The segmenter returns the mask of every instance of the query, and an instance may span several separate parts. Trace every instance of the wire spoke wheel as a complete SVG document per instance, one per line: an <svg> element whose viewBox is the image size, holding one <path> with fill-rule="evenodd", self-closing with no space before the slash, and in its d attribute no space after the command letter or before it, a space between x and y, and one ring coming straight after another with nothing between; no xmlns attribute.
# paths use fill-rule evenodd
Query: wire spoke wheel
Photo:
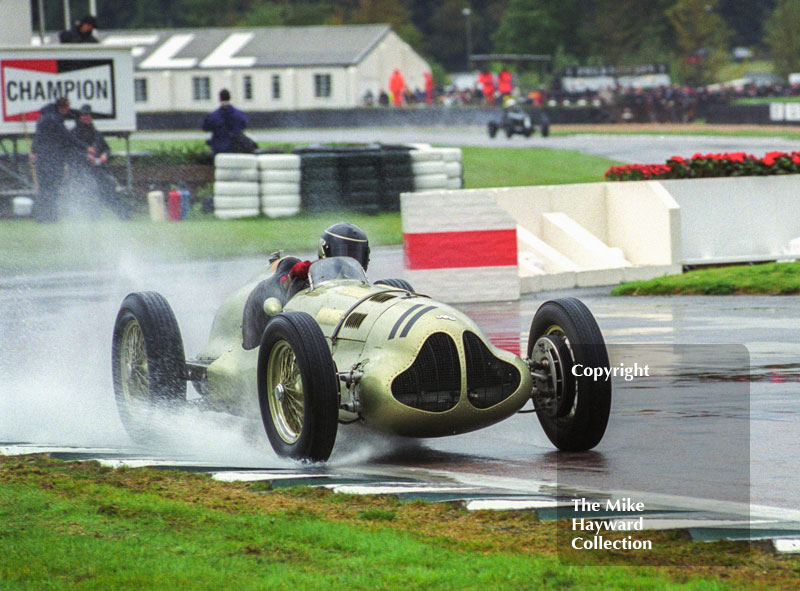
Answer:
<svg viewBox="0 0 800 591"><path fill-rule="evenodd" d="M304 414L304 400L302 382L295 354L291 347L284 339L273 345L267 368L268 377L267 390L269 399L270 413L276 429L281 438L288 444L295 444L302 433Z"/></svg>
<svg viewBox="0 0 800 591"><path fill-rule="evenodd" d="M338 383L335 367L327 341L318 324L308 313L289 311L274 316L268 323L261 340L257 369L259 398L262 420L272 447L279 456L308 461L325 461L330 456L335 440L338 424Z"/></svg>
<svg viewBox="0 0 800 591"><path fill-rule="evenodd" d="M120 365L122 392L128 403L142 403L147 401L149 392L149 378L147 356L141 328L137 320L133 319L124 328L121 342Z"/></svg>
<svg viewBox="0 0 800 591"><path fill-rule="evenodd" d="M122 303L115 323L112 344L112 373L115 396L120 417L127 432L135 440L144 442L156 436L153 417L155 408L168 409L174 408L186 402L185 356L179 327L170 306L160 294L153 292L137 292L128 295Z"/></svg>

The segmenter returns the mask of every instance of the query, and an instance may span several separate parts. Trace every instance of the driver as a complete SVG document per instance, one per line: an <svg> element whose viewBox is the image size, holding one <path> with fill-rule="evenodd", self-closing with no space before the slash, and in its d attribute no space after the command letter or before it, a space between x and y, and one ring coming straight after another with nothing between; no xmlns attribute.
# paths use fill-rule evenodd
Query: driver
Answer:
<svg viewBox="0 0 800 591"><path fill-rule="evenodd" d="M309 286L308 273L312 263L308 260L302 261L296 257L283 257L275 262L273 275L257 284L250 294L244 307L242 328L243 334L243 348L249 350L259 346L261 338L269 318L263 308L264 302L271 297L275 297L285 304L297 293ZM345 222L340 222L327 228L320 237L318 248L318 259L340 256L346 256L357 259L366 273L369 262L370 249L366 234L356 225Z"/></svg>

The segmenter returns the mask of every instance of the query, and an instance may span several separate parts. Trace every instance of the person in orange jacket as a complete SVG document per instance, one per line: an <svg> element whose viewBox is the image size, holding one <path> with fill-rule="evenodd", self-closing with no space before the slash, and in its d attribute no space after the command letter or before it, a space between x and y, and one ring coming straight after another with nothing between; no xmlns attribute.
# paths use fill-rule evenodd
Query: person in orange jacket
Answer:
<svg viewBox="0 0 800 591"><path fill-rule="evenodd" d="M478 76L478 83L480 84L486 105L494 105L494 98L495 88L493 76L489 71L483 70Z"/></svg>
<svg viewBox="0 0 800 591"><path fill-rule="evenodd" d="M425 101L427 105L431 105L433 102L434 85L434 81L432 76L430 72L424 72L425 88Z"/></svg>
<svg viewBox="0 0 800 591"><path fill-rule="evenodd" d="M395 69L390 78L389 85L389 89L392 94L393 104L396 106L402 106L403 92L406 86L405 81L399 69Z"/></svg>
<svg viewBox="0 0 800 591"><path fill-rule="evenodd" d="M512 76L510 72L505 68L498 74L498 80L497 87L499 92L502 96L506 96L512 94Z"/></svg>

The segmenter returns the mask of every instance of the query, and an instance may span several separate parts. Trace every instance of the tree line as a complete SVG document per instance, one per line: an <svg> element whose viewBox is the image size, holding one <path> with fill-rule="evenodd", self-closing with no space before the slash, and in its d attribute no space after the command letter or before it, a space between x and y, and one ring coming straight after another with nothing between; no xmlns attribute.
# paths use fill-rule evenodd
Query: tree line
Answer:
<svg viewBox="0 0 800 591"><path fill-rule="evenodd" d="M774 61L778 74L800 71L800 0L559 0L374 0L136 0L96 0L101 29L124 29L232 26L327 25L344 24L387 23L425 57L449 71L466 70L466 36L469 27L472 53L529 53L553 55L553 70L568 65L613 65L654 62L669 62L678 80L690 84L711 83L732 46L752 47ZM62 2L46 2L46 27L53 31L63 27ZM87 8L87 1L71 0L72 15L78 19ZM35 21L37 3L32 1Z"/></svg>

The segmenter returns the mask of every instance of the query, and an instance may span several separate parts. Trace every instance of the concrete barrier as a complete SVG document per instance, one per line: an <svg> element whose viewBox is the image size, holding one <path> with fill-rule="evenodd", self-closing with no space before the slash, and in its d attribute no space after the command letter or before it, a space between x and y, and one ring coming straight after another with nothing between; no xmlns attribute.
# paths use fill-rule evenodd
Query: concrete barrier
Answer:
<svg viewBox="0 0 800 591"><path fill-rule="evenodd" d="M800 175L674 180L660 182L679 205L681 221L681 262L686 265L697 265L719 263L752 262L779 259L799 254L788 244L794 239L800 237L800 208L797 203L800 192Z"/></svg>
<svg viewBox="0 0 800 591"><path fill-rule="evenodd" d="M499 206L488 191L432 191L401 194L401 213L406 273L415 290L449 302L469 302L515 300L520 297L520 280L518 272L516 221Z"/></svg>
<svg viewBox="0 0 800 591"><path fill-rule="evenodd" d="M627 280L643 279L680 271L680 222L677 204L657 182L627 188L625 183L591 183L578 185L544 186L430 192L402 195L402 219L409 274L433 296L450 301L484 301L492 299L510 299L508 289L496 282L506 281L511 290L523 293L580 286L612 285ZM508 230L516 227L516 278L510 279L509 247L505 242L493 243L490 234L499 227ZM420 256L414 248L418 233L433 233L424 241L437 251L451 254L422 270L417 260L432 256L426 253ZM476 233L480 241L474 244L481 252L459 252L465 234ZM458 270L470 266L474 256L486 261L502 261L502 275L495 266L473 265L468 275Z"/></svg>

